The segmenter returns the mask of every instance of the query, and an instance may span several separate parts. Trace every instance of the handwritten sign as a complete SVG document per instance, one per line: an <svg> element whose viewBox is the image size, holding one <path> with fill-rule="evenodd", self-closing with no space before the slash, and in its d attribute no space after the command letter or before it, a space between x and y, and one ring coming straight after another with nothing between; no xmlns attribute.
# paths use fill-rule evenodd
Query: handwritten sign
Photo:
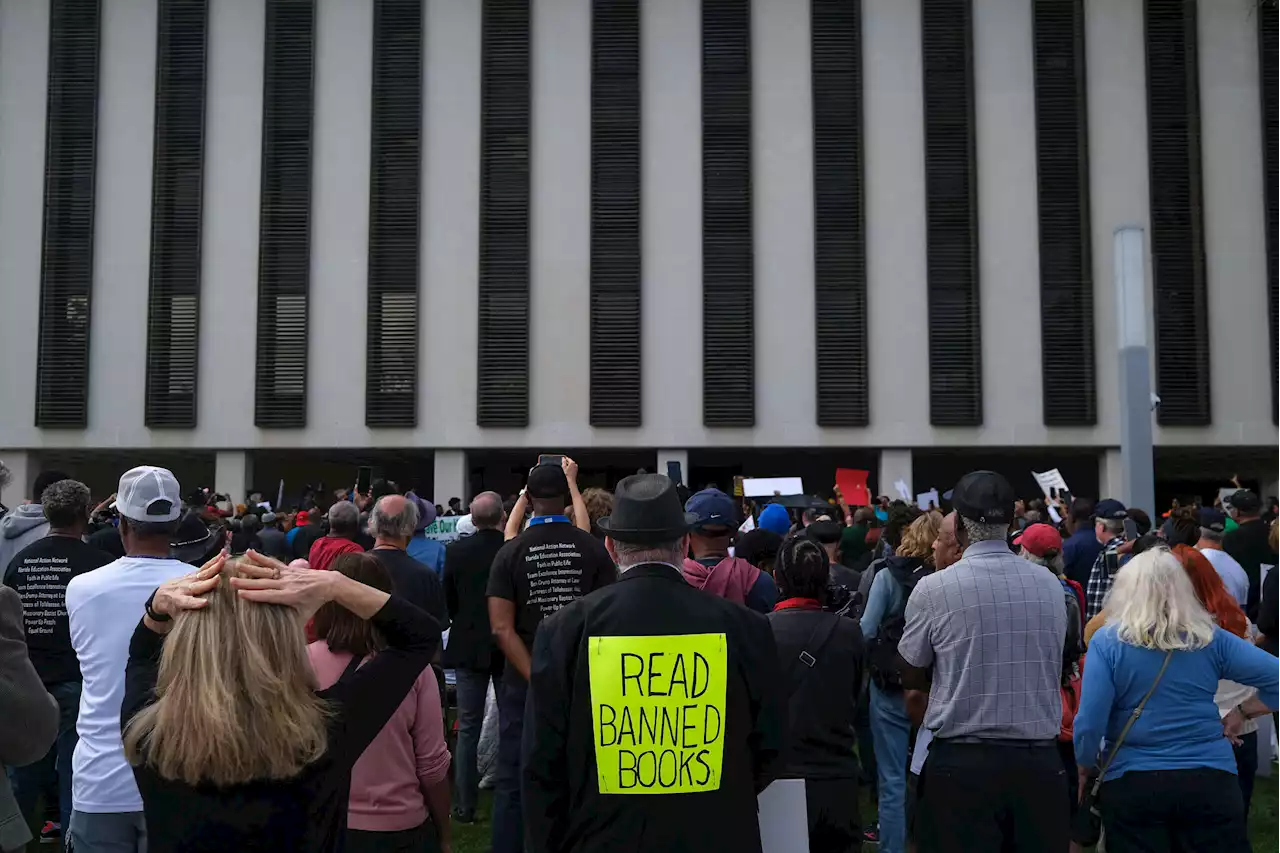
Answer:
<svg viewBox="0 0 1280 853"><path fill-rule="evenodd" d="M724 633L658 636L589 637L588 641L590 690L599 793L603 794L669 794L719 790L723 763L727 659Z"/></svg>

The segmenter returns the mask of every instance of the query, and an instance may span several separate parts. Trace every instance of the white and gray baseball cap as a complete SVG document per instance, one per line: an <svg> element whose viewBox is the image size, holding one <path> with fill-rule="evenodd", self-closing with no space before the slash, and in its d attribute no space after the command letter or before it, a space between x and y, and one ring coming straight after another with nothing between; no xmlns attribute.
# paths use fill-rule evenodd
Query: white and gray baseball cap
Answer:
<svg viewBox="0 0 1280 853"><path fill-rule="evenodd" d="M120 479L115 506L120 515L133 521L162 523L176 520L181 516L182 502L180 487L176 478L168 469L152 466L140 466L127 471Z"/></svg>

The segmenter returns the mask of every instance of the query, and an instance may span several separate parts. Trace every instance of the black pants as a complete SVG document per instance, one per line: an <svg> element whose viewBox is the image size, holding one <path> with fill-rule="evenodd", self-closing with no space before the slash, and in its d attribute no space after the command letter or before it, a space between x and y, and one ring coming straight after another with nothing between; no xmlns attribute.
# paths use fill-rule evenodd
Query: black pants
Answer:
<svg viewBox="0 0 1280 853"><path fill-rule="evenodd" d="M382 832L347 829L345 840L345 853L435 853L441 849L435 829L431 822L427 821L417 827L407 830Z"/></svg>
<svg viewBox="0 0 1280 853"><path fill-rule="evenodd" d="M850 853L861 849L861 826L858 805L858 784L856 778L841 779L809 779L805 781L809 839L809 853Z"/></svg>
<svg viewBox="0 0 1280 853"><path fill-rule="evenodd" d="M1131 771L1101 785L1100 796L1107 853L1246 853L1250 850L1241 798L1234 775L1224 771L1200 768L1168 771Z"/></svg>
<svg viewBox="0 0 1280 853"><path fill-rule="evenodd" d="M1060 756L1052 741L1023 745L964 743L933 740L920 782L923 790L916 826L919 853L1042 853L1067 850L1069 840L1068 783Z"/></svg>
<svg viewBox="0 0 1280 853"><path fill-rule="evenodd" d="M1246 822L1250 808L1255 778L1258 767L1258 759L1257 746L1258 735L1256 731L1241 736L1242 744L1233 748L1236 762L1238 783L1242 794L1244 811Z"/></svg>

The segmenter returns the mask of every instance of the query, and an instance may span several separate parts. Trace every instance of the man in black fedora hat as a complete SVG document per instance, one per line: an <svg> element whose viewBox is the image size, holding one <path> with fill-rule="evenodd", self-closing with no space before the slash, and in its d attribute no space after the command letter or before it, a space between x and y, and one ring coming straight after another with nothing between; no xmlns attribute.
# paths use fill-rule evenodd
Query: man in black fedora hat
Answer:
<svg viewBox="0 0 1280 853"><path fill-rule="evenodd" d="M684 512L673 480L661 475L643 474L622 479L616 490L613 515L598 520L609 552L621 571L619 581L570 604L544 622L535 641L524 737L524 815L532 853L622 853L653 850L756 853L761 849L756 797L780 772L785 710L777 653L768 620L743 606L691 587L680 573L695 516Z"/></svg>

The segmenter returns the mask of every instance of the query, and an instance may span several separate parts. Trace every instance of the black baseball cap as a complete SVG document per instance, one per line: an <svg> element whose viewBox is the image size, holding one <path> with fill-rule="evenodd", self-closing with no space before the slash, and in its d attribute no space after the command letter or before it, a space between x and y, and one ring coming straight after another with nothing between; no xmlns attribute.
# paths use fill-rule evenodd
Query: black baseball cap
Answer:
<svg viewBox="0 0 1280 853"><path fill-rule="evenodd" d="M1128 513L1125 506L1121 501L1114 499L1102 499L1095 505L1094 518L1101 520L1121 520L1127 517Z"/></svg>
<svg viewBox="0 0 1280 853"><path fill-rule="evenodd" d="M1230 495L1225 501L1230 507L1239 511L1246 513L1252 513L1258 511L1261 507L1261 503L1257 495L1251 491L1244 489L1240 489Z"/></svg>
<svg viewBox="0 0 1280 853"><path fill-rule="evenodd" d="M526 487L527 493L531 498L545 499L568 496L569 491L568 482L562 467L557 464L539 464L530 471Z"/></svg>
<svg viewBox="0 0 1280 853"><path fill-rule="evenodd" d="M1212 531L1221 532L1225 531L1225 522L1226 518L1223 513L1210 507L1201 507L1197 512L1197 518L1199 526Z"/></svg>
<svg viewBox="0 0 1280 853"><path fill-rule="evenodd" d="M961 517L984 524L1011 524L1016 495L1011 484L1001 474L984 470L971 472L962 477L952 491L952 504Z"/></svg>

